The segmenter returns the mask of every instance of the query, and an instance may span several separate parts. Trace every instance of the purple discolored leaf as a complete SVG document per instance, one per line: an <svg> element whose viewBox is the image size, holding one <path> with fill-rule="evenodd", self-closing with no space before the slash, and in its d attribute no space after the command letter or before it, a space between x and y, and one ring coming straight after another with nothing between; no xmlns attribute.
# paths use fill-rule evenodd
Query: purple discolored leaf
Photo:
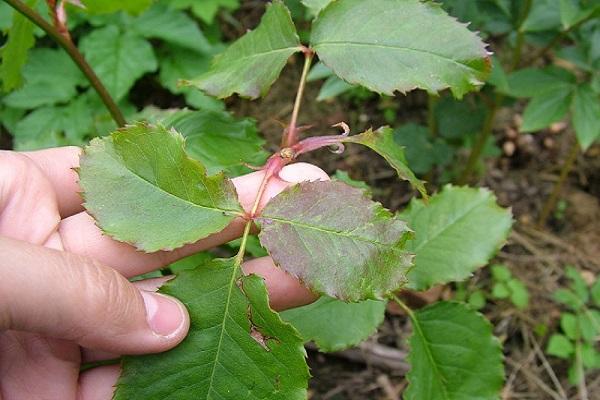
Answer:
<svg viewBox="0 0 600 400"><path fill-rule="evenodd" d="M366 196L363 191L339 182L305 182L288 189L272 200L258 220L262 228L259 238L279 266L302 281L314 291L347 301L357 301L365 299L381 299L407 282L406 275L412 264L413 256L405 250L405 243L412 233L405 222Z"/></svg>

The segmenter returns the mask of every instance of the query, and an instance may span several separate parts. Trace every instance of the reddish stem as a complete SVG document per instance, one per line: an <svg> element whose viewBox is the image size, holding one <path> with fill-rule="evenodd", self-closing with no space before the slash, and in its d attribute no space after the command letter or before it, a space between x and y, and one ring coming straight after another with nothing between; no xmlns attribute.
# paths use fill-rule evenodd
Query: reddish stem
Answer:
<svg viewBox="0 0 600 400"><path fill-rule="evenodd" d="M297 126L298 117L303 95L305 89L307 76L314 56L314 52L304 46L303 50L305 57L305 61L296 97L289 126L284 132L284 135L282 141L282 147L288 147L297 143L299 130Z"/></svg>

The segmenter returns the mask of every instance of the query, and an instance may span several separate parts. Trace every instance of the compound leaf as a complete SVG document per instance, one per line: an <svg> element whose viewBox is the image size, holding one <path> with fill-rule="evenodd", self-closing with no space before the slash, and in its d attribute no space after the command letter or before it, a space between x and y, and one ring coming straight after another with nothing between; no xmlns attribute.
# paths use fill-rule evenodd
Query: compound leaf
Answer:
<svg viewBox="0 0 600 400"><path fill-rule="evenodd" d="M237 216L242 214L233 184L222 175L207 176L205 167L197 161L190 159L184 151L184 139L178 132L161 127L139 123L114 132L109 137L95 139L86 147L80 163L80 181L87 210L94 216L98 224L104 231L115 239L133 244L139 249L150 252L166 249L173 249L198 240L223 229Z"/></svg>
<svg viewBox="0 0 600 400"><path fill-rule="evenodd" d="M270 201L258 221L262 228L259 238L276 263L289 273L298 278L316 292L347 301L359 301L365 299L380 299L390 292L400 288L406 281L406 274L412 263L412 255L404 249L406 240L412 235L405 222L368 198L361 189L354 188L340 182L305 182L287 189Z"/></svg>
<svg viewBox="0 0 600 400"><path fill-rule="evenodd" d="M74 63L65 52L59 49L38 48L31 51L27 63L23 69L23 76L25 80L23 87L11 93L2 100L10 107L28 109L34 108L44 105L50 105L60 102L67 102L77 94L77 85L83 86L87 84L83 75Z"/></svg>
<svg viewBox="0 0 600 400"><path fill-rule="evenodd" d="M0 65L0 78L3 90L7 92L20 86L22 82L21 70L27 59L28 50L35 44L34 31L34 24L19 12L13 11L13 15L11 28L8 33L8 38L6 42L3 46L0 54L2 61ZM33 7L38 2L35 0L31 0L26 2L29 6Z"/></svg>
<svg viewBox="0 0 600 400"><path fill-rule="evenodd" d="M289 11L281 0L276 0L267 5L267 10L258 27L235 42L223 53L214 58L212 67L207 73L194 80L187 82L211 95L221 98L228 97L237 92L241 97L256 98L265 94L277 78L291 55L301 50L299 39Z"/></svg>
<svg viewBox="0 0 600 400"><path fill-rule="evenodd" d="M388 127L383 127L375 131L371 129L359 135L350 136L344 141L365 145L385 158L388 163L395 169L401 179L409 181L414 188L419 191L425 199L428 195L423 182L417 178L408 166L404 151L404 147L396 143L394 139L394 131Z"/></svg>
<svg viewBox="0 0 600 400"><path fill-rule="evenodd" d="M209 174L224 170L232 176L237 176L250 171L243 164L256 165L263 165L267 158L268 154L263 148L265 142L259 135L254 121L250 119L236 119L230 114L226 112L204 111L180 111L167 118L162 122L167 126L172 126L186 138L186 150L191 157L200 161L205 165Z"/></svg>
<svg viewBox="0 0 600 400"><path fill-rule="evenodd" d="M600 98L593 90L590 85L583 85L576 89L572 106L573 112L573 123L577 138L583 150L587 150L592 144L600 138Z"/></svg>
<svg viewBox="0 0 600 400"><path fill-rule="evenodd" d="M567 113L572 102L573 93L572 88L556 89L541 96L534 97L529 103L526 108L523 115L523 122L521 128L521 132L531 132L538 131L549 126L553 123L559 121L564 118Z"/></svg>
<svg viewBox="0 0 600 400"><path fill-rule="evenodd" d="M469 31L465 25L448 16L439 4L417 0L339 0L331 3L321 11L314 25L311 38L311 46L317 53L321 61L331 68L338 76L350 83L362 85L376 92L391 95L396 91L406 92L419 87L433 93L449 87L454 95L459 97L483 84L489 73L491 65L485 46L476 33Z"/></svg>
<svg viewBox="0 0 600 400"><path fill-rule="evenodd" d="M498 340L493 336L491 324L480 314L470 309L464 304L448 302L440 302L415 312L411 318L413 323L413 333L410 339L410 347L409 360L412 368L407 375L409 385L403 397L407 400L438 399L443 400L469 400L473 399L490 400L498 398L503 385L504 375L502 348Z"/></svg>
<svg viewBox="0 0 600 400"><path fill-rule="evenodd" d="M312 304L282 312L282 318L290 323L298 330L305 341L314 341L321 351L329 352L337 351L357 345L375 332L384 319L387 301L367 300L356 303L346 303L330 297L324 296Z"/></svg>
<svg viewBox="0 0 600 400"><path fill-rule="evenodd" d="M185 340L173 350L160 354L137 357L126 357L123 364L123 373L117 386L114 400L178 400L215 399L228 400L251 399L302 400L306 398L306 388L309 375L302 340L293 327L282 321L278 314L270 309L266 290L263 280L256 276L241 277L232 259L216 259L193 270L180 272L178 277L161 288L161 292L178 298L187 306L191 320L190 331Z"/></svg>
<svg viewBox="0 0 600 400"><path fill-rule="evenodd" d="M460 281L469 277L474 270L485 265L506 240L512 224L511 212L498 206L494 195L486 189L476 189L447 185L442 192L431 197L429 205L425 204L422 200L414 199L400 215L416 233L415 238L407 243L407 249L416 255L415 266L409 273L409 287L416 290L425 290L435 285L455 281Z"/></svg>
<svg viewBox="0 0 600 400"><path fill-rule="evenodd" d="M81 40L81 49L90 64L116 101L122 99L129 91L137 79L146 73L151 72L157 69L157 61L150 43L132 32L121 32L117 26L111 25L93 31Z"/></svg>

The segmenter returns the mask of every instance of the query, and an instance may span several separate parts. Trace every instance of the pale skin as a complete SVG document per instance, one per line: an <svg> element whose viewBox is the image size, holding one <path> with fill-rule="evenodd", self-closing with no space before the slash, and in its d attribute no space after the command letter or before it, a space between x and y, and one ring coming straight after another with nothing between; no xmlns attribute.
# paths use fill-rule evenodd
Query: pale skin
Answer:
<svg viewBox="0 0 600 400"><path fill-rule="evenodd" d="M126 244L117 242L102 234L92 218L84 211L74 168L78 166L80 149L73 146L27 153L0 151L0 400L42 399L46 400L110 400L120 371L117 365L101 366L79 374L81 363L118 358L121 354L140 354L161 352L174 347L184 339L189 327L189 317L185 308L178 300L154 293L168 278L143 281L132 284L126 278L155 270L185 256L225 243L242 235L245 221L237 219L221 232L172 252L143 253ZM313 302L317 298L296 280L274 265L269 257L247 261L242 266L245 273L256 273L264 278L268 288L272 308L281 310ZM330 179L323 171L313 165L299 163L284 167L278 178L269 180L260 208L285 188L301 181ZM241 204L248 212L251 208L265 172L256 172L233 180Z"/></svg>

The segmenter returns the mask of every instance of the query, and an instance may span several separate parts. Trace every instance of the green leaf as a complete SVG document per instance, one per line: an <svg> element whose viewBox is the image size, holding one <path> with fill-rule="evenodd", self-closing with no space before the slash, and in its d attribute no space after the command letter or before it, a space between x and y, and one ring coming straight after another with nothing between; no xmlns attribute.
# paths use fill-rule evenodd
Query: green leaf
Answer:
<svg viewBox="0 0 600 400"><path fill-rule="evenodd" d="M558 289L553 295L554 300L560 303L564 304L568 306L573 310L577 310L584 306L579 297L575 293L570 290L566 289Z"/></svg>
<svg viewBox="0 0 600 400"><path fill-rule="evenodd" d="M459 140L463 141L469 136L474 136L482 130L486 114L486 111L482 104L470 101L459 101L449 96L443 96L435 106L435 115L440 135L451 140Z"/></svg>
<svg viewBox="0 0 600 400"><path fill-rule="evenodd" d="M574 314L565 312L561 314L560 326L562 330L566 335L570 339L574 341L580 338L580 331L578 325L577 316Z"/></svg>
<svg viewBox="0 0 600 400"><path fill-rule="evenodd" d="M497 90L503 93L507 92L509 89L508 77L498 57L494 56L492 58L492 70L489 78L488 83L496 86Z"/></svg>
<svg viewBox="0 0 600 400"><path fill-rule="evenodd" d="M443 140L439 139L432 141L427 127L410 123L394 130L394 141L398 144L406 148L406 158L411 169L418 174L425 174L431 170L434 166L447 164L452 159L452 150Z"/></svg>
<svg viewBox="0 0 600 400"><path fill-rule="evenodd" d="M511 212L498 206L494 195L486 189L476 189L447 185L442 192L431 197L429 206L420 200L414 199L401 215L416 233L415 238L407 244L407 249L416 254L415 266L409 273L409 288L419 290L425 290L435 285L455 281L460 281L469 277L474 270L487 264L489 260L505 242L512 224Z"/></svg>
<svg viewBox="0 0 600 400"><path fill-rule="evenodd" d="M480 86L487 77L490 70L489 56L482 41L464 25L447 15L439 4L417 0L340 0L331 3L320 13L314 24L311 39L311 45L323 63L330 67L339 77L352 84L359 84L379 93L393 95L395 91L406 92L419 87L433 93L449 87L456 97L461 97L467 92Z"/></svg>
<svg viewBox="0 0 600 400"><path fill-rule="evenodd" d="M296 328L305 341L314 341L321 351L328 352L338 351L357 345L375 332L384 319L387 301L368 300L357 303L347 303L323 295L316 303L283 312L281 317Z"/></svg>
<svg viewBox="0 0 600 400"><path fill-rule="evenodd" d="M593 310L585 309L582 313L578 314L578 322L581 334L581 335L586 341L591 342L595 341L598 336L600 336L600 314L597 310Z"/></svg>
<svg viewBox="0 0 600 400"><path fill-rule="evenodd" d="M118 240L130 243L147 252L176 248L208 236L223 229L237 216L242 215L233 184L222 175L207 176L205 166L189 158L184 150L184 139L178 132L161 127L139 123L115 132L108 137L94 140L85 148L79 173L86 208L94 217L105 233Z"/></svg>
<svg viewBox="0 0 600 400"><path fill-rule="evenodd" d="M574 266L568 265L565 269L565 276L571 280L571 284L570 286L573 291L579 298L582 304L588 302L590 296L589 291L588 285L579 272Z"/></svg>
<svg viewBox="0 0 600 400"><path fill-rule="evenodd" d="M581 349L581 356L584 367L589 369L593 369L600 368L600 352L595 349L594 345L587 343L583 343Z"/></svg>
<svg viewBox="0 0 600 400"><path fill-rule="evenodd" d="M591 295L594 302L596 306L600 307L600 279L596 279L596 280L591 289L590 290Z"/></svg>
<svg viewBox="0 0 600 400"><path fill-rule="evenodd" d="M411 369L407 376L409 384L404 395L405 400L422 400L427 399L446 400L497 399L503 385L504 373L502 362L503 357L499 341L493 336L491 324L480 314L459 303L441 302L417 311L412 317L413 333L409 341L410 349L409 358Z"/></svg>
<svg viewBox="0 0 600 400"><path fill-rule="evenodd" d="M161 84L175 94L184 94L187 104L204 110L219 111L223 111L225 107L222 101L209 96L193 88L187 87L182 87L177 83L182 79L189 79L205 72L210 68L210 58L205 55L175 46L169 46L168 51L160 56L160 64L159 79Z"/></svg>
<svg viewBox="0 0 600 400"><path fill-rule="evenodd" d="M266 289L261 278L255 276L241 277L232 260L215 260L192 271L181 272L178 278L162 287L161 292L178 298L184 302L190 314L191 324L189 333L185 340L173 350L160 354L126 358L123 364L123 373L117 385L114 400L160 400L211 399L234 400L249 399L299 400L307 398L306 390L309 373L304 359L305 353L302 340L294 329L269 308Z"/></svg>
<svg viewBox="0 0 600 400"><path fill-rule="evenodd" d="M196 0L172 0L168 2L170 6L178 9L190 7L193 14L208 24L212 24L220 8L224 8L230 11L233 11L239 7L239 0L204 0L200 1Z"/></svg>
<svg viewBox="0 0 600 400"><path fill-rule="evenodd" d="M2 62L0 65L0 78L3 90L7 92L20 86L22 82L21 70L26 62L29 49L34 46L35 40L33 32L35 26L26 17L17 11L13 11L12 26L8 33L8 37L1 50L0 54ZM25 3L31 7L35 6L38 0L30 0Z"/></svg>
<svg viewBox="0 0 600 400"><path fill-rule="evenodd" d="M394 142L394 133L392 129L388 127L383 127L375 131L370 129L359 135L349 136L343 141L347 142L360 144L368 147L383 157L394 168L401 179L409 181L412 186L422 194L423 198L429 198L423 182L417 178L407 165L403 147Z"/></svg>
<svg viewBox="0 0 600 400"><path fill-rule="evenodd" d="M470 294L468 300L468 304L471 308L475 310L479 310L484 308L486 304L486 298L485 293L481 290L477 290Z"/></svg>
<svg viewBox="0 0 600 400"><path fill-rule="evenodd" d="M555 0L537 0L531 4L532 6L527 18L523 23L520 29L525 32L538 32L554 30L558 30L561 26L560 7L559 2Z"/></svg>
<svg viewBox="0 0 600 400"><path fill-rule="evenodd" d="M324 101L333 99L342 94L347 92L356 87L356 86L349 84L341 79L334 75L327 78L324 84L322 85L317 98L317 101Z"/></svg>
<svg viewBox="0 0 600 400"><path fill-rule="evenodd" d="M75 64L64 51L57 49L39 48L31 51L27 63L23 69L23 76L26 82L23 87L11 93L3 99L4 103L11 107L17 108L30 109L45 105L51 105L57 103L70 101L77 93L77 85L87 85L85 78Z"/></svg>
<svg viewBox="0 0 600 400"><path fill-rule="evenodd" d="M11 27L13 15L14 15L14 9L9 5L5 2L0 2L0 31L5 32Z"/></svg>
<svg viewBox="0 0 600 400"><path fill-rule="evenodd" d="M590 85L584 85L578 87L575 91L572 107L573 115L573 124L577 137L579 143L583 150L587 150L594 142L600 139L600 97L593 90Z"/></svg>
<svg viewBox="0 0 600 400"><path fill-rule="evenodd" d="M209 53L212 49L211 45L203 34L195 21L183 12L175 10L159 3L154 5L153 7L133 20L130 27L133 31L146 38L155 38L163 40L174 45L204 53Z"/></svg>
<svg viewBox="0 0 600 400"><path fill-rule="evenodd" d="M105 14L112 13L123 10L132 13L139 13L145 10L151 5L153 0L129 0L125 1L121 0L81 0L86 9L91 13L96 14Z"/></svg>
<svg viewBox="0 0 600 400"><path fill-rule="evenodd" d="M224 98L236 93L243 97L254 98L265 95L282 70L291 55L301 50L299 39L288 9L280 0L275 0L267 6L267 10L258 27L233 43L225 52L215 57L211 70L198 78L187 83L217 97Z"/></svg>
<svg viewBox="0 0 600 400"><path fill-rule="evenodd" d="M547 354L561 358L568 359L574 352L574 346L572 342L568 338L563 335L559 334L553 334L550 338L546 351Z"/></svg>
<svg viewBox="0 0 600 400"><path fill-rule="evenodd" d="M371 193L371 189L368 184L363 181L352 179L346 171L341 170L337 170L333 176L335 179L349 185L350 186L364 190L368 195Z"/></svg>
<svg viewBox="0 0 600 400"><path fill-rule="evenodd" d="M289 273L299 279L316 292L347 301L359 301L365 299L379 299L406 284L406 274L412 263L412 255L405 251L405 243L412 233L405 222L392 214L378 203L373 202L360 190L339 182L305 182L287 189L270 201L258 221L262 228L259 238L276 263Z"/></svg>
<svg viewBox="0 0 600 400"><path fill-rule="evenodd" d="M577 4L577 0L559 0L560 6L560 13L562 25L565 30L569 29L573 24L577 22L578 16L580 12L579 5Z"/></svg>
<svg viewBox="0 0 600 400"><path fill-rule="evenodd" d="M560 12L562 25L564 30L568 31L580 22L594 14L598 14L600 11L600 4L596 2L596 4L586 4L583 10L578 0L560 0Z"/></svg>
<svg viewBox="0 0 600 400"><path fill-rule="evenodd" d="M86 139L93 131L92 109L85 97L81 96L66 106L46 106L34 110L17 123L13 132L14 141L13 145L15 150L23 151L70 145L82 145Z"/></svg>
<svg viewBox="0 0 600 400"><path fill-rule="evenodd" d="M171 272L176 273L182 271L189 270L193 270L199 267L202 267L208 264L217 257L212 253L207 251L203 251L192 255L179 260L169 265L168 268Z"/></svg>
<svg viewBox="0 0 600 400"><path fill-rule="evenodd" d="M250 171L244 164L260 166L266 162L268 154L264 149L265 142L258 134L255 121L248 119L237 120L230 114L226 112L204 111L180 111L163 120L163 124L168 127L172 127L185 137L186 150L189 156L201 162L206 168L209 174L225 171L232 176L237 176Z"/></svg>
<svg viewBox="0 0 600 400"><path fill-rule="evenodd" d="M512 97L522 98L535 97L540 97L549 93L567 89L571 87L575 81L575 77L568 71L551 67L543 69L527 68L516 71L508 76L508 89L502 92Z"/></svg>
<svg viewBox="0 0 600 400"><path fill-rule="evenodd" d="M547 93L542 96L535 97L530 101L525 110L523 116L523 122L521 128L521 132L533 132L538 131L549 126L553 123L562 120L568 112L572 98L572 89L558 89Z"/></svg>
<svg viewBox="0 0 600 400"><path fill-rule="evenodd" d="M516 307L520 309L524 309L528 306L529 302L529 293L527 288L521 280L515 279L511 279L506 283L511 293L510 297L512 302Z"/></svg>
<svg viewBox="0 0 600 400"><path fill-rule="evenodd" d="M132 32L121 32L114 24L93 31L81 39L80 47L87 60L116 101L122 99L128 92L138 78L157 69L157 61L150 43Z"/></svg>
<svg viewBox="0 0 600 400"><path fill-rule="evenodd" d="M302 4L304 4L310 11L312 15L317 16L321 10L327 6L328 4L332 2L332 0L301 0Z"/></svg>
<svg viewBox="0 0 600 400"><path fill-rule="evenodd" d="M492 288L492 296L497 299L505 299L509 297L511 293L505 282L497 282L499 283L494 284Z"/></svg>
<svg viewBox="0 0 600 400"><path fill-rule="evenodd" d="M504 265L495 264L497 265L491 265L491 269L492 277L493 277L495 281L504 282L508 281L512 278L512 274L509 268Z"/></svg>

